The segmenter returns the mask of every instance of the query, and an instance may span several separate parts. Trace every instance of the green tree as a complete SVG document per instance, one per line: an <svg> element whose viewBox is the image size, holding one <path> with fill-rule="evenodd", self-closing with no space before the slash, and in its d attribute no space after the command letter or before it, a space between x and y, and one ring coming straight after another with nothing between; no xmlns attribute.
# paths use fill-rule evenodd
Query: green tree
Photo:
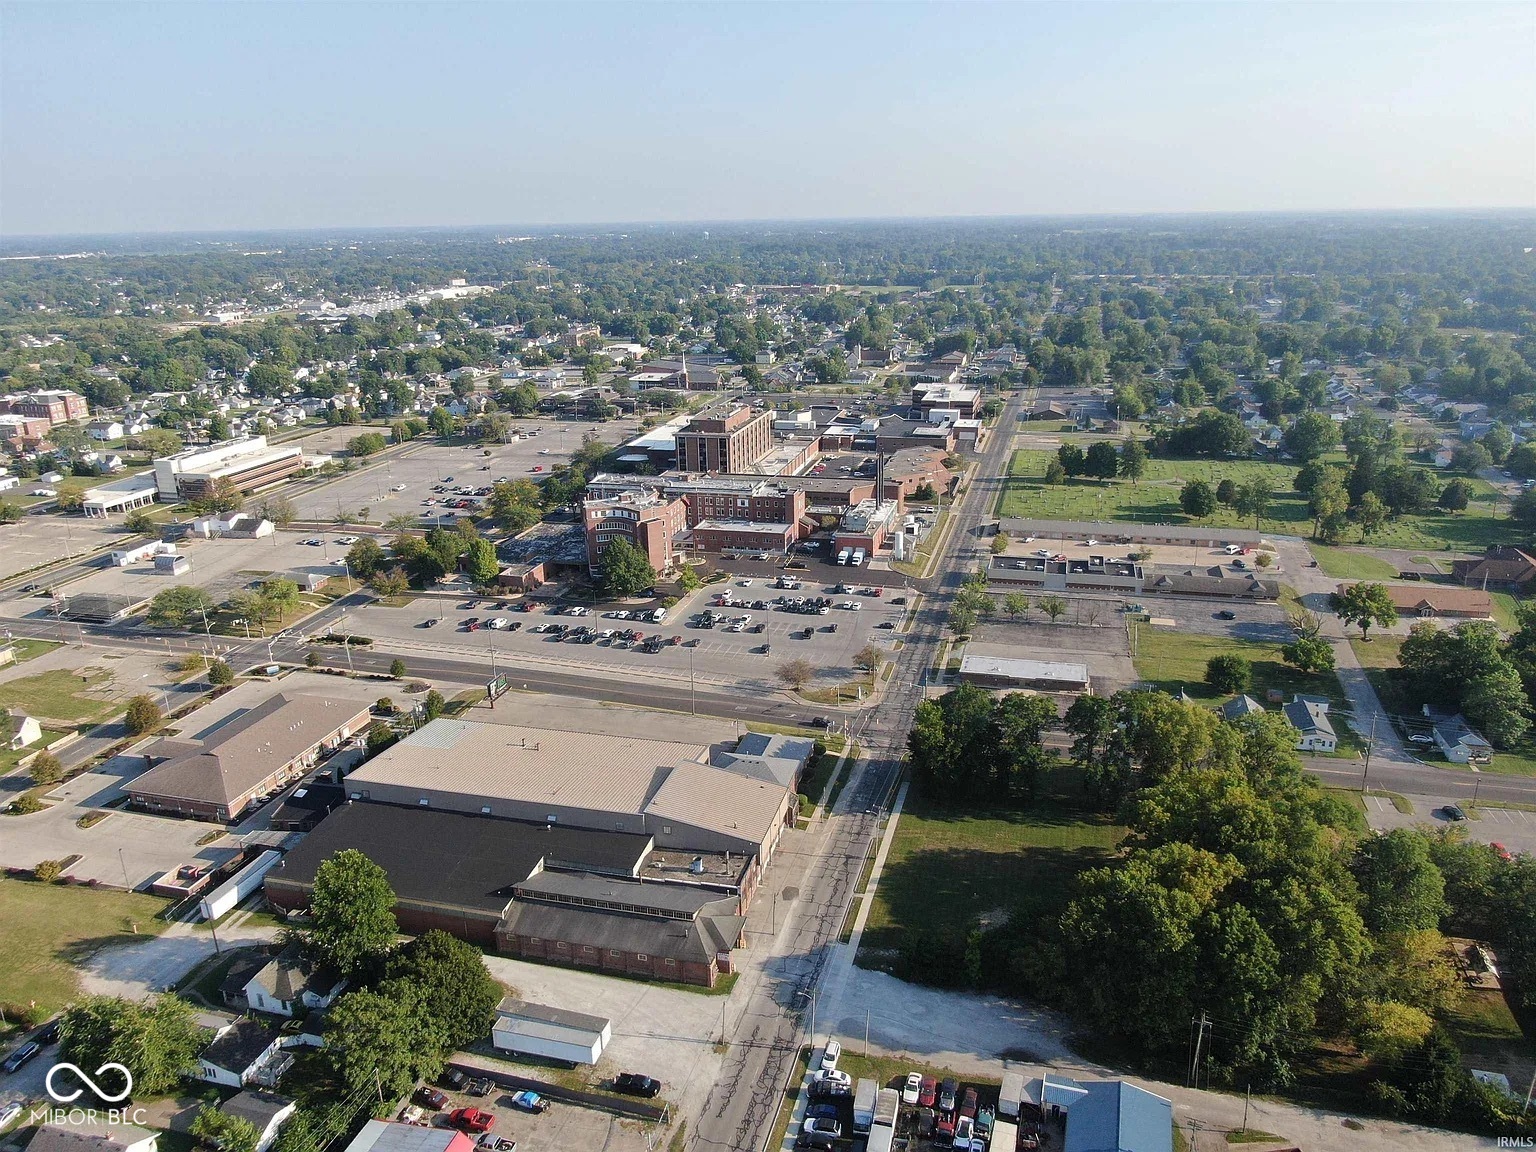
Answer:
<svg viewBox="0 0 1536 1152"><path fill-rule="evenodd" d="M1320 673L1331 672L1336 668L1336 658L1333 648L1327 641L1317 637L1301 637L1290 643L1282 646L1281 652L1283 661L1302 671L1310 673Z"/></svg>
<svg viewBox="0 0 1536 1152"><path fill-rule="evenodd" d="M1223 478L1217 485L1215 492L1218 503L1223 506L1232 506L1237 498L1237 484L1229 478Z"/></svg>
<svg viewBox="0 0 1536 1152"><path fill-rule="evenodd" d="M1127 437L1121 449L1119 460L1119 470L1122 477L1135 483L1144 477L1149 461L1149 455L1143 443L1131 437Z"/></svg>
<svg viewBox="0 0 1536 1152"><path fill-rule="evenodd" d="M151 513L145 509L135 509L127 514L124 521L124 526L127 531L138 534L152 534L156 529L156 523Z"/></svg>
<svg viewBox="0 0 1536 1152"><path fill-rule="evenodd" d="M408 670L404 660L397 657L392 661L389 672L390 676L394 679L403 679L407 674Z"/></svg>
<svg viewBox="0 0 1536 1152"><path fill-rule="evenodd" d="M62 1055L81 1068L94 1070L109 1062L121 1063L132 1073L134 1092L141 1097L161 1096L176 1090L183 1076L193 1068L204 1041L190 1005L174 995L165 994L138 1002L116 997L93 996L67 1010L62 1018L60 1043ZM101 1086L111 1091L119 1085L104 1078Z"/></svg>
<svg viewBox="0 0 1536 1152"><path fill-rule="evenodd" d="M64 768L58 756L48 751L44 750L34 756L28 768L28 772L32 780L39 785L49 785L58 783L63 778Z"/></svg>
<svg viewBox="0 0 1536 1152"><path fill-rule="evenodd" d="M1120 472L1120 458L1113 444L1107 441L1097 441L1090 445L1084 457L1084 474L1103 480L1114 479Z"/></svg>
<svg viewBox="0 0 1536 1152"><path fill-rule="evenodd" d="M1531 488L1522 492L1512 501L1509 515L1511 519L1528 528L1536 527L1536 488Z"/></svg>
<svg viewBox="0 0 1536 1152"><path fill-rule="evenodd" d="M1352 868L1362 896L1362 916L1367 927L1374 933L1404 932L1437 928L1447 911L1444 878L1430 855L1428 839L1417 831L1397 829L1363 840L1355 854Z"/></svg>
<svg viewBox="0 0 1536 1152"><path fill-rule="evenodd" d="M17 522L24 516L24 511L19 504L7 499L0 498L0 524L12 524Z"/></svg>
<svg viewBox="0 0 1536 1152"><path fill-rule="evenodd" d="M189 510L199 516L230 513L240 510L244 502L244 495L237 482L228 477L218 477L213 480L205 494L189 500L187 505Z"/></svg>
<svg viewBox="0 0 1536 1152"><path fill-rule="evenodd" d="M430 721L435 719L442 715L446 707L446 699L435 689L428 692L424 698L422 706L424 719Z"/></svg>
<svg viewBox="0 0 1536 1152"><path fill-rule="evenodd" d="M374 432L360 433L347 442L347 448L349 455L355 458L364 458L383 450L387 447L387 441L382 433Z"/></svg>
<svg viewBox="0 0 1536 1152"><path fill-rule="evenodd" d="M622 538L614 538L603 550L598 563L600 582L605 592L612 597L627 597L636 595L653 586L657 579L657 574L642 551Z"/></svg>
<svg viewBox="0 0 1536 1152"><path fill-rule="evenodd" d="M454 433L454 419L444 406L438 405L428 415L428 425L432 432L441 439L451 439Z"/></svg>
<svg viewBox="0 0 1536 1152"><path fill-rule="evenodd" d="M208 666L207 675L210 684L217 687L232 684L235 678L233 671L227 662L220 660L215 660Z"/></svg>
<svg viewBox="0 0 1536 1152"><path fill-rule="evenodd" d="M1512 448L1504 462L1505 467L1514 476L1524 479L1536 478L1536 443L1527 441Z"/></svg>
<svg viewBox="0 0 1536 1152"><path fill-rule="evenodd" d="M483 538L476 538L470 542L463 563L465 572L476 585L483 587L493 585L501 570L495 547L490 541Z"/></svg>
<svg viewBox="0 0 1536 1152"><path fill-rule="evenodd" d="M1067 482L1068 474L1059 459L1053 458L1047 463L1044 475L1044 483L1051 486L1059 486Z"/></svg>
<svg viewBox="0 0 1536 1152"><path fill-rule="evenodd" d="M1219 694L1233 694L1246 691L1252 680L1252 667L1250 661L1243 657L1232 654L1225 654L1210 658L1207 663L1205 675L1205 683Z"/></svg>
<svg viewBox="0 0 1536 1152"><path fill-rule="evenodd" d="M403 946L390 960L386 985L403 982L423 990L423 1009L434 1031L442 1033L449 1050L465 1047L488 1036L503 990L487 970L481 954L475 947L439 930L430 930Z"/></svg>
<svg viewBox="0 0 1536 1152"><path fill-rule="evenodd" d="M225 1114L214 1104L209 1103L201 1107L190 1128L191 1135L223 1152L255 1152L261 1134L251 1122L241 1117Z"/></svg>
<svg viewBox="0 0 1536 1152"><path fill-rule="evenodd" d="M285 614L297 608L300 602L299 588L296 582L284 577L269 577L260 584L260 594L270 607L272 613L280 619Z"/></svg>
<svg viewBox="0 0 1536 1152"><path fill-rule="evenodd" d="M680 566L678 574L678 583L681 590L685 593L692 593L702 587L702 580L693 566L685 563Z"/></svg>
<svg viewBox="0 0 1536 1152"><path fill-rule="evenodd" d="M329 856L317 869L310 907L311 923L302 936L310 957L354 980L368 972L393 949L398 931L394 910L396 896L383 869L357 849L346 849Z"/></svg>
<svg viewBox="0 0 1536 1152"><path fill-rule="evenodd" d="M1286 430L1282 437L1282 448L1304 464L1320 458L1338 446L1340 437L1337 424L1326 414L1315 412L1301 414Z"/></svg>
<svg viewBox="0 0 1536 1152"><path fill-rule="evenodd" d="M1180 507L1186 515L1196 519L1205 519L1214 514L1217 509L1215 496L1209 484L1201 480L1185 482L1180 492L1179 499Z"/></svg>
<svg viewBox="0 0 1536 1152"><path fill-rule="evenodd" d="M378 596L386 598L406 595L411 585L403 568L396 567L385 571L377 571L368 584Z"/></svg>
<svg viewBox="0 0 1536 1152"><path fill-rule="evenodd" d="M991 552L995 555L1000 555L1007 550L1011 543L1011 539L1007 533L999 531L992 538L990 548Z"/></svg>
<svg viewBox="0 0 1536 1152"><path fill-rule="evenodd" d="M1506 664L1488 670L1468 683L1462 701L1462 707L1468 721L1481 731L1484 736L1497 747L1508 748L1517 743L1530 729L1531 723L1528 717L1529 704L1520 676L1514 668Z"/></svg>
<svg viewBox="0 0 1536 1152"><path fill-rule="evenodd" d="M413 983L393 981L376 991L361 989L346 994L329 1011L325 1053L334 1071L352 1092L364 1092L382 1088L387 1098L405 1094L418 1079L430 1079L440 1073L448 1038L429 1018L424 1004L428 990Z"/></svg>
<svg viewBox="0 0 1536 1152"><path fill-rule="evenodd" d="M1233 504L1234 509L1240 516L1253 518L1255 531L1259 529L1260 521L1272 500L1272 492L1267 481L1261 477L1254 477L1238 487Z"/></svg>
<svg viewBox="0 0 1536 1152"><path fill-rule="evenodd" d="M1390 511L1380 498L1373 492L1366 492L1354 510L1356 518L1360 528L1362 541L1367 539L1385 525Z"/></svg>
<svg viewBox="0 0 1536 1152"><path fill-rule="evenodd" d="M1453 470L1474 476L1493 466L1493 460L1489 452L1483 445L1476 443L1460 444L1453 452L1450 465Z"/></svg>
<svg viewBox="0 0 1536 1152"><path fill-rule="evenodd" d="M1443 510L1455 512L1463 511L1469 506L1473 493L1472 486L1462 479L1453 479L1444 486L1437 501L1439 507Z"/></svg>
<svg viewBox="0 0 1536 1152"><path fill-rule="evenodd" d="M365 536L359 538L348 550L346 556L347 570L353 578L366 581L376 573L385 562L385 552L373 537Z"/></svg>
<svg viewBox="0 0 1536 1152"><path fill-rule="evenodd" d="M1388 591L1383 584L1361 582L1350 586L1342 593L1334 593L1330 599L1330 605L1344 624L1356 624L1361 629L1362 639L1368 639L1368 630L1372 624L1387 628L1398 621L1398 613Z"/></svg>
<svg viewBox="0 0 1536 1152"><path fill-rule="evenodd" d="M1030 610L1031 604L1028 596L1019 592L1010 592L1003 597L1002 604L1003 611L1012 619L1025 614Z"/></svg>
<svg viewBox="0 0 1536 1152"><path fill-rule="evenodd" d="M1054 625L1061 616L1065 615L1068 609L1066 602L1059 596L1052 595L1043 597L1036 601L1035 607L1049 618Z"/></svg>
<svg viewBox="0 0 1536 1152"><path fill-rule="evenodd" d="M156 628L183 628L194 621L200 625L203 621L205 613L215 608L215 603L207 593L198 588L186 584L162 590L154 596L146 613L146 622Z"/></svg>
<svg viewBox="0 0 1536 1152"><path fill-rule="evenodd" d="M1086 466L1086 459L1083 451L1077 444L1067 443L1059 447L1057 453L1057 459L1067 477L1074 477L1084 473Z"/></svg>
<svg viewBox="0 0 1536 1152"><path fill-rule="evenodd" d="M487 511L499 527L511 533L521 532L542 520L543 510L542 505L543 495L536 484L526 478L494 484L486 505Z"/></svg>
<svg viewBox="0 0 1536 1152"><path fill-rule="evenodd" d="M150 696L140 694L129 699L124 719L125 727L130 735L137 736L156 730L162 722L161 709Z"/></svg>

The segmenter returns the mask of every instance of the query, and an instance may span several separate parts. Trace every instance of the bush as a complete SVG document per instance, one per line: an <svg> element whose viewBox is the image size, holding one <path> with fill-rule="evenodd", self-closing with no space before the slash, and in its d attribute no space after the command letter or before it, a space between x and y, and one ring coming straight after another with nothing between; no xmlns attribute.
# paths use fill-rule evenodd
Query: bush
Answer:
<svg viewBox="0 0 1536 1152"><path fill-rule="evenodd" d="M162 720L161 709L152 698L146 695L139 695L130 699L125 716L125 725L130 735L137 736L152 731L159 726Z"/></svg>
<svg viewBox="0 0 1536 1152"><path fill-rule="evenodd" d="M208 678L211 685L222 686L232 684L235 678L232 669L224 660L217 660L210 665L208 671Z"/></svg>
<svg viewBox="0 0 1536 1152"><path fill-rule="evenodd" d="M36 754L32 761L28 770L34 782L41 785L57 784L63 778L64 770L62 763L58 757L52 753L45 750Z"/></svg>
<svg viewBox="0 0 1536 1152"><path fill-rule="evenodd" d="M387 715L394 713L395 709L395 705L390 697L385 696L378 699L375 703L374 710L380 714Z"/></svg>
<svg viewBox="0 0 1536 1152"><path fill-rule="evenodd" d="M36 880L43 883L53 883L59 879L63 871L62 862L57 860L43 860L33 867L33 875Z"/></svg>
<svg viewBox="0 0 1536 1152"><path fill-rule="evenodd" d="M1232 694L1246 691L1251 682L1252 674L1251 663L1243 657L1234 655L1224 655L1211 658L1207 664L1205 681L1214 691L1224 694Z"/></svg>
<svg viewBox="0 0 1536 1152"><path fill-rule="evenodd" d="M404 660L398 657L392 661L389 672L392 679L403 679L407 674L407 667Z"/></svg>
<svg viewBox="0 0 1536 1152"><path fill-rule="evenodd" d="M30 814L44 810L45 806L39 798L30 793L24 793L11 802L7 809L7 813L19 815Z"/></svg>
<svg viewBox="0 0 1536 1152"><path fill-rule="evenodd" d="M321 665L322 659L320 654L317 650L311 649L305 654L305 666L312 668Z"/></svg>

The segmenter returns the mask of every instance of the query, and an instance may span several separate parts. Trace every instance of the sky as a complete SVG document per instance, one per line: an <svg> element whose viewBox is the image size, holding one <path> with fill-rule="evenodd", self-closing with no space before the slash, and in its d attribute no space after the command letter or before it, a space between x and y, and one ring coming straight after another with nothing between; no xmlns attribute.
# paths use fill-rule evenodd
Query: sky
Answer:
<svg viewBox="0 0 1536 1152"><path fill-rule="evenodd" d="M0 0L0 236L307 228L1126 213L1536 207L1536 4L1246 3L578 3L187 2L170 4Z"/></svg>

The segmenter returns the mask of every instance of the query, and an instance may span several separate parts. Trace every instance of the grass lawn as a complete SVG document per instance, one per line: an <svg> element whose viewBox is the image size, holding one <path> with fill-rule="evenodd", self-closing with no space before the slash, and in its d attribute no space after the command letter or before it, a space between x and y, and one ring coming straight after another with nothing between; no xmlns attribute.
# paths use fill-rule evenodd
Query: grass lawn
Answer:
<svg viewBox="0 0 1536 1152"><path fill-rule="evenodd" d="M20 761L68 734L66 730L50 727L42 728L41 738L30 746L14 750L7 747L0 747L0 776L10 775L16 772Z"/></svg>
<svg viewBox="0 0 1536 1152"><path fill-rule="evenodd" d="M1273 497L1267 513L1259 522L1260 531L1306 536L1313 527L1306 500L1291 487L1297 466L1255 460L1150 459L1145 477L1137 483L1078 479L1056 487L1044 485L1045 468L1055 454L1042 448L1015 451L997 511L999 515L1059 520L1124 521L1164 524L1194 524L1179 508L1178 495L1185 481L1201 479L1215 487L1224 478L1239 484L1258 477L1269 482ZM1453 514L1435 511L1400 517L1388 523L1370 540L1373 546L1441 551L1459 549L1479 552L1508 536L1507 521L1495 518L1497 492L1483 480L1473 480L1474 500L1465 512ZM1206 523L1212 526L1253 529L1254 524L1223 505Z"/></svg>
<svg viewBox="0 0 1536 1152"><path fill-rule="evenodd" d="M1490 591L1489 595L1492 602L1494 620L1500 628L1509 633L1517 631L1520 627L1516 608L1520 603L1519 598L1507 592Z"/></svg>
<svg viewBox="0 0 1536 1152"><path fill-rule="evenodd" d="M1020 894L1065 893L1065 881L1082 870L1105 862L1126 831L1108 816L1076 808L1076 787L1056 789L1073 775L1065 768L1055 770L1043 783L1044 797L1032 807L1015 809L974 804L945 806L912 793L900 818L862 940L861 955L899 949L906 932L949 933L964 931L982 914L1010 908Z"/></svg>
<svg viewBox="0 0 1536 1152"><path fill-rule="evenodd" d="M1472 1066L1501 1070L1513 1063L1528 1067L1536 1057L1536 1045L1524 1033L1512 1012L1502 991L1487 989L1472 989L1466 991L1453 1009L1447 1013L1443 1022Z"/></svg>
<svg viewBox="0 0 1536 1152"><path fill-rule="evenodd" d="M58 642L24 638L14 640L9 643L15 650L17 663L45 654L61 646Z"/></svg>
<svg viewBox="0 0 1536 1152"><path fill-rule="evenodd" d="M89 668L79 674L61 668L13 680L0 685L0 706L21 710L41 720L50 720L70 724L101 721L116 711L119 706L115 701L88 693L111 686L112 674L101 668Z"/></svg>
<svg viewBox="0 0 1536 1152"><path fill-rule="evenodd" d="M940 1080L953 1075L963 1085L978 1088L978 1102L980 1107L996 1107L1001 1080L956 1075L951 1069L893 1057L867 1057L855 1054L855 1049L861 1049L862 1037L847 1033L841 1037L845 1049L837 1064L839 1069L848 1073L855 1083L861 1079L874 1079L881 1088L902 1088L907 1073L914 1072Z"/></svg>
<svg viewBox="0 0 1536 1152"><path fill-rule="evenodd" d="M1327 696L1338 705L1347 704L1336 675L1305 673L1282 662L1279 643L1240 640L1144 625L1137 629L1135 666L1139 675L1157 688L1176 696L1181 689L1198 700L1217 701L1226 698L1203 683L1208 660L1219 655L1239 655L1251 661L1253 675L1249 693L1265 704L1268 690L1278 690L1288 699L1295 693ZM1346 724L1339 723L1335 724L1340 755L1352 755L1362 746Z"/></svg>
<svg viewBox="0 0 1536 1152"><path fill-rule="evenodd" d="M1330 577L1343 580L1366 580L1370 581L1395 580L1398 575L1397 567L1373 555L1340 548L1309 544L1310 550L1323 572Z"/></svg>
<svg viewBox="0 0 1536 1152"><path fill-rule="evenodd" d="M7 1003L39 1021L75 997L79 987L74 965L101 948L134 941L133 925L137 924L137 938L158 934L166 925L156 917L168 904L164 899L146 895L0 878L0 923L5 926L5 946L0 951L0 994ZM26 1006L35 1000L36 1008L27 1011Z"/></svg>

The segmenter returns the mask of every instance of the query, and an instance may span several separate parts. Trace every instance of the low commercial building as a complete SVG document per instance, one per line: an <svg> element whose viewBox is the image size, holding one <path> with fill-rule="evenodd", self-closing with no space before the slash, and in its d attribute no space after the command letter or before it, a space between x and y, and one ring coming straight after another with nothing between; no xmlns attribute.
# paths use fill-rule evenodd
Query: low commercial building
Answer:
<svg viewBox="0 0 1536 1152"><path fill-rule="evenodd" d="M962 657L959 677L966 682L992 688L1034 689L1041 691L1086 693L1092 690L1087 664L1068 662L1054 662L967 655Z"/></svg>
<svg viewBox="0 0 1536 1152"><path fill-rule="evenodd" d="M745 521L722 521L704 520L694 527L688 537L689 544L698 551L717 553L745 552L782 554L787 552L799 537L797 525L792 523L761 523Z"/></svg>
<svg viewBox="0 0 1536 1152"><path fill-rule="evenodd" d="M1423 619L1442 618L1473 619L1492 619L1492 600L1487 592L1479 588L1392 584L1384 584L1385 588L1399 614ZM1338 591L1342 594L1352 586L1352 582L1338 585Z"/></svg>
<svg viewBox="0 0 1536 1152"><path fill-rule="evenodd" d="M863 549L870 558L880 551L889 535L899 527L902 504L900 499L879 501L871 497L847 511L834 536L833 548L839 550L843 548Z"/></svg>
<svg viewBox="0 0 1536 1152"><path fill-rule="evenodd" d="M926 420L931 412L937 409L953 410L967 417L977 417L981 408L981 395L979 390L941 381L921 381L914 385L912 391L912 409L915 417Z"/></svg>
<svg viewBox="0 0 1536 1152"><path fill-rule="evenodd" d="M596 1064L612 1036L611 1021L606 1018L530 1003L508 995L498 1006L492 1029L492 1044L498 1050L523 1055L530 1055L575 1064Z"/></svg>
<svg viewBox="0 0 1536 1152"><path fill-rule="evenodd" d="M463 1132L447 1127L429 1127L383 1120L370 1120L345 1148L344 1152L475 1152L475 1140Z"/></svg>
<svg viewBox="0 0 1536 1152"><path fill-rule="evenodd" d="M297 444L269 445L265 436L256 435L227 441L207 447L192 448L154 461L154 474L161 499L193 499L207 495L217 481L228 480L244 492L250 492L285 479L304 468L303 449Z"/></svg>
<svg viewBox="0 0 1536 1152"><path fill-rule="evenodd" d="M1021 558L993 557L990 567L990 578L995 584L1046 592L1078 592L1114 595L1138 595L1144 590L1145 578L1142 567L1134 562L1090 555L1086 558L1061 560L1033 557Z"/></svg>
<svg viewBox="0 0 1536 1152"><path fill-rule="evenodd" d="M146 810L222 822L236 822L255 799L291 782L314 765L322 749L336 747L369 724L369 707L354 701L279 691L201 738L173 736L156 742L144 753L150 769L129 783L126 789L132 804ZM187 722L190 729L196 724L195 715Z"/></svg>
<svg viewBox="0 0 1536 1152"><path fill-rule="evenodd" d="M1462 585L1487 590L1491 588L1525 592L1536 579L1536 553L1523 547L1508 545L1502 546L1489 546L1483 557L1473 560L1456 560L1452 562L1452 577Z"/></svg>
<svg viewBox="0 0 1536 1152"><path fill-rule="evenodd" d="M115 513L125 513L155 503L159 493L158 481L152 472L146 472L87 490L83 496L82 511L87 517L102 518Z"/></svg>

